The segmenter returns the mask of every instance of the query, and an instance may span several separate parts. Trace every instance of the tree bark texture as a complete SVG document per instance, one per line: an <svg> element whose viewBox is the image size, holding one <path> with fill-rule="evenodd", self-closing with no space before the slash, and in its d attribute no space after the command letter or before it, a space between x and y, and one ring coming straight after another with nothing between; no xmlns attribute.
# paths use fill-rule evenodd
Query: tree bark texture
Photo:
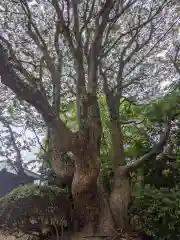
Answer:
<svg viewBox="0 0 180 240"><path fill-rule="evenodd" d="M130 203L131 203L131 181L129 173L125 171L124 167L120 167L114 172L115 176L111 194L110 197L110 205L114 220L116 229L125 231L129 231L130 229L128 212Z"/></svg>
<svg viewBox="0 0 180 240"><path fill-rule="evenodd" d="M76 212L79 217L80 227L84 233L90 235L98 233L101 235L105 235L112 234L113 225L111 216L108 211L108 206L104 198L102 190L99 183L100 168L99 151L100 151L98 142L99 134L93 127L89 128L87 126L86 131L86 135L79 135L79 145L77 146L76 153L75 171L72 186L72 193Z"/></svg>
<svg viewBox="0 0 180 240"><path fill-rule="evenodd" d="M60 133L56 132L50 131L49 142L49 147L51 164L54 171L56 175L62 184L66 184L69 188L71 186L75 169L74 162L75 164L73 157L71 157L66 153L62 153L58 139L58 136L56 136Z"/></svg>

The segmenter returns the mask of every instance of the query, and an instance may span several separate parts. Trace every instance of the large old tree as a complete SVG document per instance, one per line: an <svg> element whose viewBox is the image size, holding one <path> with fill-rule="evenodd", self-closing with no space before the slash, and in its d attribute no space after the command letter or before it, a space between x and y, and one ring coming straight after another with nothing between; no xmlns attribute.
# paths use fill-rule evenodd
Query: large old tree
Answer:
<svg viewBox="0 0 180 240"><path fill-rule="evenodd" d="M124 124L134 123L134 121L125 122L121 120L120 104L122 99L129 101L141 100L145 94L154 95L154 90L158 91L158 87L165 78L167 71L170 82L173 77L171 65L167 69L157 56L171 44L167 36L178 22L174 5L170 1L164 0L155 1L127 0L106 0L102 1L94 0L81 0L68 1L48 0L38 1L19 0L15 1L4 1L1 6L0 59L0 68L1 82L12 90L20 100L24 100L40 113L46 124L50 138L51 162L54 172L67 183L72 183L71 188L75 211L75 217L78 223L77 230L88 236L116 236L119 230L129 231L129 225L128 210L131 199L131 173L139 167L154 154L158 154L163 148L169 135L173 114L164 116L164 121L159 139L151 151L132 162L127 164L124 151L122 128ZM100 159L101 139L103 131L98 100L100 96L105 96L108 110L110 132L111 132L113 178L112 190L107 200L100 175ZM76 110L78 129L69 129L61 118L62 105L72 100L76 100ZM66 169L62 160L67 153L71 153L73 164Z"/></svg>

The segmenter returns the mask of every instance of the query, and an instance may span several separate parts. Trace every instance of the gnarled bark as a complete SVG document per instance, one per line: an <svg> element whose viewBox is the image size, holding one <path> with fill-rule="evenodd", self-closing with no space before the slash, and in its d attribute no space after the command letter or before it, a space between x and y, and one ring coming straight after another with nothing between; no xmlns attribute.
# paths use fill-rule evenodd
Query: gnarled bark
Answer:
<svg viewBox="0 0 180 240"><path fill-rule="evenodd" d="M97 136L94 135L94 138L92 135L89 137L89 141L87 141L88 137L86 136L80 136L80 145L77 149L75 167L75 171L72 186L72 192L76 214L79 219L80 225L79 231L81 231L86 235L92 236L93 235L98 235L96 234L108 236L113 234L114 227L112 217L110 213L108 204L103 195L103 192L99 183L100 166L99 155L99 150L97 146ZM92 128L91 131L95 134Z"/></svg>

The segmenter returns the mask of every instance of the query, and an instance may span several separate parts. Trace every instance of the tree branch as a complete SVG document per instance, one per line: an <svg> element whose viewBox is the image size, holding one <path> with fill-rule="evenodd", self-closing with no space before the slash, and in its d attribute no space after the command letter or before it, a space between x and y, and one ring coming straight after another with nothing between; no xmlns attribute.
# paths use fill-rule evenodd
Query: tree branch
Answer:
<svg viewBox="0 0 180 240"><path fill-rule="evenodd" d="M9 122L6 119L6 118L1 115L0 116L0 121L8 130L10 135L10 139L12 143L14 149L16 153L16 162L18 169L18 171L21 170L22 166L22 158L20 150L16 143L15 137L12 129Z"/></svg>
<svg viewBox="0 0 180 240"><path fill-rule="evenodd" d="M117 3L118 6L119 4L118 9L120 5L120 10L118 13L117 10L115 16L108 20L109 22L114 23L120 18L123 13L137 2L137 0L132 0L132 1L130 0L127 2L125 6L123 6L123 4L124 0L120 1L123 3Z"/></svg>
<svg viewBox="0 0 180 240"><path fill-rule="evenodd" d="M80 31L81 35L84 29L86 29L86 28L90 21L91 20L94 9L95 4L95 0L92 0L92 3L90 9L88 7L89 1L86 1L86 5L83 17L83 23L84 23ZM89 12L89 14L87 17L87 13Z"/></svg>
<svg viewBox="0 0 180 240"><path fill-rule="evenodd" d="M108 23L109 15L114 5L114 1L110 0L106 0L95 21L96 21L96 28L93 41L92 42L89 52L88 57L88 90L89 92L94 94L96 92L97 84L97 69L98 63L97 63L100 52L101 51L102 39L104 31ZM101 17L101 21L99 24L99 20Z"/></svg>
<svg viewBox="0 0 180 240"><path fill-rule="evenodd" d="M137 160L125 166L125 170L129 172L135 171L138 168L146 161L149 160L150 157L155 154L159 154L161 152L167 141L168 140L171 128L171 122L172 118L166 122L164 127L164 131L161 133L159 141L150 151L143 156Z"/></svg>
<svg viewBox="0 0 180 240"><path fill-rule="evenodd" d="M63 59L62 51L60 50L59 41L59 37L60 33L58 25L58 23L56 23L56 28L54 40L54 44L57 56L57 63L55 67L56 68L54 73L55 73L54 77L52 74L53 82L53 102L55 106L57 116L59 116L60 104L61 86L62 69Z"/></svg>
<svg viewBox="0 0 180 240"><path fill-rule="evenodd" d="M133 120L121 121L119 122L123 125L132 124L136 124L136 125L140 124L144 122L144 118L142 121L138 122L135 120Z"/></svg>
<svg viewBox="0 0 180 240"><path fill-rule="evenodd" d="M59 23L58 27L59 25L60 30L64 36L67 41L68 41L70 49L73 55L75 56L76 52L76 48L75 48L71 34L69 29L65 22L63 15L63 13L61 9L60 8L59 4L57 0L52 0L52 5L54 8L56 12L58 18L57 22Z"/></svg>
<svg viewBox="0 0 180 240"><path fill-rule="evenodd" d="M10 42L1 35L0 38L1 41L6 45L8 49L7 52L8 61L11 61L13 64L13 68L17 69L29 82L30 83L36 86L36 81L37 79L30 73L24 68L23 67L21 61L17 59L17 58Z"/></svg>
<svg viewBox="0 0 180 240"><path fill-rule="evenodd" d="M61 76L61 66L60 67L60 68L56 69L55 65L48 51L47 45L46 44L42 38L36 26L32 21L31 16L28 16L29 20L28 28L28 32L27 32L29 36L34 42L41 51L43 54L43 56L47 66L47 68L51 74L52 82L54 86L59 85L60 78ZM58 54L58 61L60 65L61 65L62 56L61 57L60 51L56 48L58 47L57 43L58 33L56 30L56 35L57 33L55 40L55 47L56 51ZM56 102L58 106L59 103L57 99L53 102ZM32 31L32 25L35 30L35 32ZM58 91L59 89L61 87L58 87ZM57 97L58 96L54 97L57 98ZM57 115L58 117L58 114Z"/></svg>
<svg viewBox="0 0 180 240"><path fill-rule="evenodd" d="M72 133L62 121L58 119L54 111L50 105L48 101L39 89L30 84L25 82L16 72L13 68L11 63L8 61L8 57L6 52L2 44L0 42L0 70L1 82L12 90L20 99L24 100L29 103L36 108L39 113L43 116L44 120L48 126L56 132L60 132L62 136L59 140L61 145L62 149L66 149L63 151L67 151L72 148Z"/></svg>
<svg viewBox="0 0 180 240"><path fill-rule="evenodd" d="M176 19L167 30L155 43L146 54L144 54L138 63L133 66L125 76L126 77L129 75L142 63L149 55L158 45L168 34L170 31L176 24L179 20L180 19Z"/></svg>
<svg viewBox="0 0 180 240"><path fill-rule="evenodd" d="M59 25L58 21L56 24L56 28L54 41L55 49L57 54L58 62L56 67L56 65L53 61L48 51L48 48L45 42L32 18L32 15L28 5L25 1L21 1L21 6L24 12L28 19L28 32L27 32L29 36L34 42L41 51L42 53L48 69L51 75L53 86L53 106L54 106L57 117L59 117L60 99L60 85L62 62L62 56L61 52L59 48L59 43L58 43L60 31ZM41 89L43 89L43 85L44 84L40 83Z"/></svg>
<svg viewBox="0 0 180 240"><path fill-rule="evenodd" d="M178 55L180 52L180 46L178 46L180 45L176 46L176 52L174 58L171 56L169 56L170 60L175 68L178 74L180 75L180 64L178 64Z"/></svg>
<svg viewBox="0 0 180 240"><path fill-rule="evenodd" d="M168 1L164 0L164 1L160 7L153 13L152 10L150 12L146 20L143 21L138 23L138 26L137 24L130 29L131 30L126 31L118 36L112 43L112 40L110 40L111 42L106 41L104 45L103 46L103 50L102 48L100 59L104 58L119 42L121 39L129 34L134 31L138 31L138 30L143 28L144 27L154 19L161 11L170 1ZM110 45L107 49L107 46L110 42Z"/></svg>

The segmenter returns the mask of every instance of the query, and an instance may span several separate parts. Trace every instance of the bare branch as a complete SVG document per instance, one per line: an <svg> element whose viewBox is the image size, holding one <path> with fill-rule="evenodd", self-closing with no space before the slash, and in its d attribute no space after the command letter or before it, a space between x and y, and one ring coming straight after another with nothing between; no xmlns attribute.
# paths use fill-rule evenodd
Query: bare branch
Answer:
<svg viewBox="0 0 180 240"><path fill-rule="evenodd" d="M131 62L130 61L134 55L146 46L150 41L152 37L154 30L153 24L151 22L151 28L149 34L149 35L145 41L141 44L140 44L137 42L136 41L136 46L126 58L124 61L124 64L129 63L127 62ZM134 39L135 41L135 38Z"/></svg>
<svg viewBox="0 0 180 240"><path fill-rule="evenodd" d="M136 31L143 28L144 27L149 23L152 22L152 21L160 12L169 2L169 1L164 0L163 4L158 8L154 14L152 13L152 9L149 14L149 15L145 21L141 22L140 22L134 26L129 30L121 34L117 38L117 39L112 42L112 43L107 41L104 43L100 58L101 59L106 56L107 56L108 53L118 44L121 39L129 34L134 31ZM110 47L107 48L107 45L110 43ZM105 37L108 38L108 36ZM110 34L110 31L109 32Z"/></svg>
<svg viewBox="0 0 180 240"><path fill-rule="evenodd" d="M96 28L93 41L92 42L89 52L88 59L88 92L95 94L97 86L97 68L98 64L97 63L100 52L101 51L102 39L104 31L108 23L109 15L114 5L114 2L111 0L106 0L96 19ZM100 18L101 18L101 22L99 23Z"/></svg>
<svg viewBox="0 0 180 240"><path fill-rule="evenodd" d="M123 2L122 0L122 4L118 3L117 5L121 5L120 7L120 11L118 12L116 12L115 16L108 20L109 22L114 23L120 18L123 13L137 2L137 0L130 0L125 4L127 5L123 6Z"/></svg>
<svg viewBox="0 0 180 240"><path fill-rule="evenodd" d="M47 46L38 29L35 23L33 22L32 15L27 2L22 0L20 0L21 4L21 6L24 12L28 19L28 31L29 29L31 33L32 31L31 32L31 27L32 25L37 36L36 37L34 33L34 37L36 38L36 41L40 44L38 45L42 44L42 47L45 49L47 49ZM32 32L31 34L33 34Z"/></svg>
<svg viewBox="0 0 180 240"><path fill-rule="evenodd" d="M60 88L61 62L62 58L61 53L59 47L58 39L59 37L59 31L56 27L55 38L55 44L54 42L56 52L57 54L58 60L57 69L56 67L49 53L48 54L48 49L46 44L36 26L31 17L31 13L27 4L26 9L24 6L23 8L27 16L29 21L28 26L28 32L27 32L30 37L42 52L43 56L40 60L40 66L39 79L37 79L37 82L36 87L39 87L45 97L46 95L42 80L43 70L43 66L45 66L44 61L46 64L47 68L51 74L53 86L53 107L54 105L56 111L56 115L59 116L60 95ZM35 31L34 33L32 30L32 26ZM16 67L19 71L22 69L17 68ZM27 7L27 12L26 10Z"/></svg>
<svg viewBox="0 0 180 240"><path fill-rule="evenodd" d="M19 171L20 169L21 167L22 169L22 159L21 152L18 146L17 146L14 134L9 122L8 122L6 118L1 115L0 116L0 122L8 129L10 136L11 141L14 149L16 153L16 163Z"/></svg>
<svg viewBox="0 0 180 240"><path fill-rule="evenodd" d="M52 78L53 88L53 105L55 109L56 113L56 114L59 118L60 98L60 89L61 85L60 83L62 68L62 55L59 46L59 44L60 26L58 22L56 24L56 29L54 42L55 48L57 54L58 62L56 67L48 51L48 48L38 29L36 25L33 21L31 14L31 12L27 3L23 1L21 5L25 13L28 18L28 34L42 52L44 56L44 60L46 61L47 67L50 72ZM41 89L43 89L43 85L41 82L40 85ZM34 31L32 29L33 27Z"/></svg>
<svg viewBox="0 0 180 240"><path fill-rule="evenodd" d="M86 1L86 6L85 11L83 17L83 21L84 23L80 31L81 35L83 31L85 28L86 28L92 17L93 12L95 4L95 0L93 0L91 5L90 9L88 9L88 5L89 1ZM89 15L87 17L87 14L89 11Z"/></svg>
<svg viewBox="0 0 180 240"><path fill-rule="evenodd" d="M37 79L33 74L27 71L22 65L22 61L18 60L12 46L10 42L2 36L0 36L0 40L4 43L5 43L8 48L7 55L8 53L8 61L12 62L12 64L13 68L17 70L24 76L27 81L35 87L39 88L40 87L41 92L46 96L44 87L42 83L41 78ZM41 63L40 64L41 66Z"/></svg>
<svg viewBox="0 0 180 240"><path fill-rule="evenodd" d="M60 78L58 70L57 72L55 66L51 57L48 51L47 47L44 41L42 39L41 43L39 40L38 36L40 36L40 34L38 30L35 25L34 23L33 26L36 30L37 35L32 31L31 26L32 22L31 24L31 19L29 19L30 21L28 28L28 32L27 32L30 37L42 52L47 65L47 67L50 72L52 79L53 84L55 84ZM41 44L42 40L44 42L43 44Z"/></svg>
<svg viewBox="0 0 180 240"><path fill-rule="evenodd" d="M65 22L63 15L63 13L61 9L60 8L59 4L57 0L52 0L52 4L55 9L58 19L57 22L59 23L58 27L59 25L60 30L69 44L69 46L73 55L75 56L76 52L76 49L73 42L73 38L72 37L69 29Z"/></svg>
<svg viewBox="0 0 180 240"><path fill-rule="evenodd" d="M86 93L85 80L84 66L83 59L83 52L81 38L81 34L79 28L79 23L78 8L78 4L74 0L72 4L73 9L74 23L74 33L77 47L75 47L73 41L73 37L72 37L69 29L65 22L62 11L57 0L52 0L52 5L54 6L58 19L57 27L59 28L59 31L61 31L64 37L68 42L69 43L69 47L73 56L75 60L75 67L77 78L77 82L76 84L77 88L77 92L79 96L79 97L84 95Z"/></svg>
<svg viewBox="0 0 180 240"><path fill-rule="evenodd" d="M31 127L35 135L37 141L41 149L45 152L46 152L46 150L42 144L39 138L35 129L33 125L31 125Z"/></svg>
<svg viewBox="0 0 180 240"><path fill-rule="evenodd" d="M171 56L169 56L170 60L175 68L178 74L180 75L180 63L179 65L178 61L177 57L178 59L178 55L180 52L180 46L178 46L180 45L176 46L176 52L174 58Z"/></svg>
<svg viewBox="0 0 180 240"><path fill-rule="evenodd" d="M168 34L171 30L176 24L179 20L179 18L175 20L168 29L156 42L144 56L142 56L141 60L131 68L131 70L124 76L127 77L129 75L142 63L149 55L158 45Z"/></svg>

